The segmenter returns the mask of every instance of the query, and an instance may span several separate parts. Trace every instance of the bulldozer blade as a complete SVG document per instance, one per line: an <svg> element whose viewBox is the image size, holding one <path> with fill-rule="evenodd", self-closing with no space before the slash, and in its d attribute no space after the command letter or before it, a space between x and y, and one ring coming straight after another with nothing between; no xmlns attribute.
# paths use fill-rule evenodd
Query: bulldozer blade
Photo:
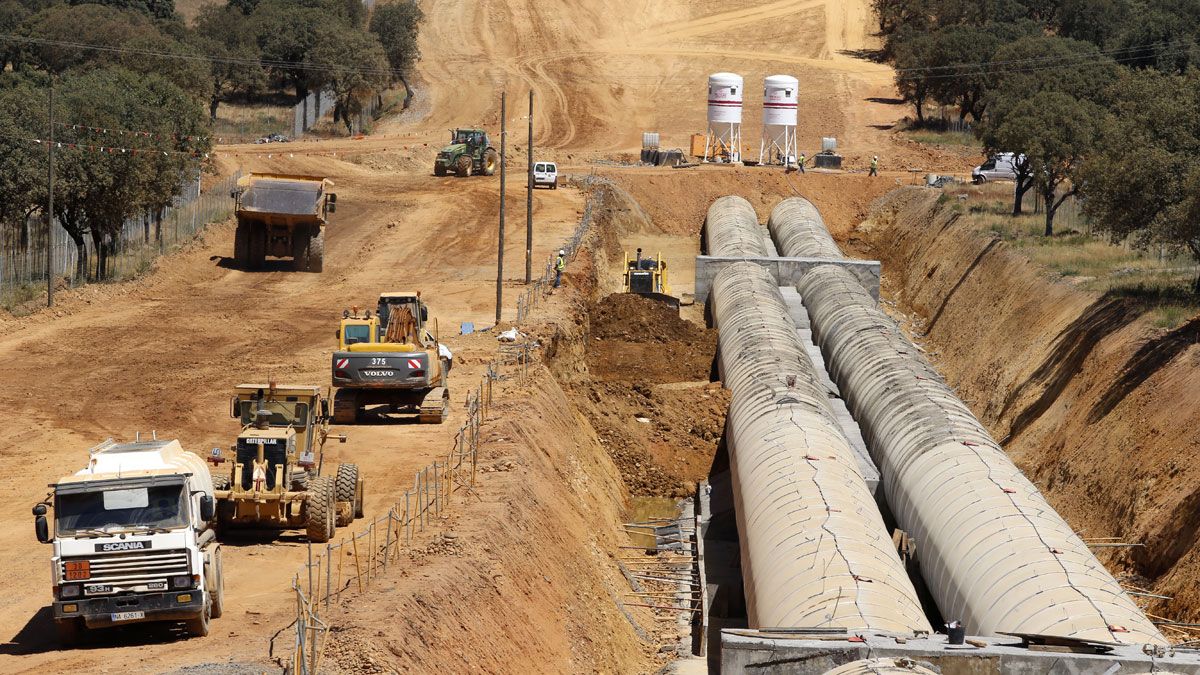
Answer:
<svg viewBox="0 0 1200 675"><path fill-rule="evenodd" d="M665 303L667 304L677 311L680 309L681 303L679 298L661 293L637 293L643 297Z"/></svg>

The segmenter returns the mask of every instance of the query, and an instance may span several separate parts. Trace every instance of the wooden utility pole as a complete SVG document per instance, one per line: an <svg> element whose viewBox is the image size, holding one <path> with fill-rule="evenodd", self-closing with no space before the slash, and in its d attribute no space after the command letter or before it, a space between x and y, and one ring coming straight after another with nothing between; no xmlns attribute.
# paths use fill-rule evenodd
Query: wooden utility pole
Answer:
<svg viewBox="0 0 1200 675"><path fill-rule="evenodd" d="M48 168L47 175L48 193L46 241L47 250L46 257L47 285L47 307L53 307L53 287L54 283L53 264L53 248L52 244L53 236L54 210L54 82L51 78L49 89L49 101L48 116L49 126L47 152Z"/></svg>
<svg viewBox="0 0 1200 675"><path fill-rule="evenodd" d="M503 297L503 271L505 220L506 159L506 92L502 92L501 109L501 135L500 168L500 195L499 218L498 249L495 318L497 326L501 320Z"/></svg>
<svg viewBox="0 0 1200 675"><path fill-rule="evenodd" d="M527 179L527 210L526 239L525 284L531 283L532 273L533 208L534 170L534 138L533 134L534 104L534 93L531 88L529 96L528 138L527 151L528 156Z"/></svg>

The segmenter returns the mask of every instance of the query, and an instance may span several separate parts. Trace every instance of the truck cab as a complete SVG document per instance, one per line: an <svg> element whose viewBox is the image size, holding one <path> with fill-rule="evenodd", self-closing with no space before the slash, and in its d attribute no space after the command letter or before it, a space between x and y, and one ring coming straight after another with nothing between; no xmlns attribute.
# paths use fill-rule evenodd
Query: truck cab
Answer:
<svg viewBox="0 0 1200 675"><path fill-rule="evenodd" d="M202 458L184 450L178 441L139 441L121 444L110 439L90 449L88 467L51 485L48 499L34 506L35 528L39 541L52 544L53 616L62 644L70 644L82 630L156 621L183 621L190 636L208 635L210 619L220 617L223 611L223 576L220 545L216 542L213 527L215 511L213 483ZM53 511L54 531L51 535L48 514Z"/></svg>

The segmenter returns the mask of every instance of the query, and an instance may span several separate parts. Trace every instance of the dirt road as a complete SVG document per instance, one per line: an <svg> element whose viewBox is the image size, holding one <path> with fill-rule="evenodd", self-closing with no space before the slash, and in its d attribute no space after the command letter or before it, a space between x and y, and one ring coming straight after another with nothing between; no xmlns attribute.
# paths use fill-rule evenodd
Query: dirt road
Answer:
<svg viewBox="0 0 1200 675"><path fill-rule="evenodd" d="M197 451L228 444L238 429L226 412L230 387L245 380L325 384L336 319L348 304L370 305L380 290L421 288L453 349L460 322L492 323L497 189L496 179L436 179L430 173L434 148L456 124L499 128L498 91L508 89L513 139L524 138L524 98L531 87L538 97L537 142L572 171L587 171L586 161L636 150L642 130L658 130L670 145L686 146L689 134L703 131L706 74L726 69L743 74L753 93L764 75L792 73L802 80L800 147L811 152L822 136L838 136L850 167L862 166L869 154L882 154L887 168L928 159L879 129L904 113L898 106L869 101L892 97L888 68L850 55L871 46L868 1L784 0L746 2L736 8L711 0L611 0L547 3L530 0L451 0L427 4L416 102L412 110L385 122L367 139L224 148L223 168L326 174L337 183L339 212L328 233L326 270L320 276L275 270L251 274L231 268L232 226L223 224L137 282L72 291L51 311L20 319L0 318L0 406L6 422L0 432L0 570L0 672L139 670L160 671L207 661L263 664L269 637L289 620L288 579L305 552L299 538L233 542L226 551L227 612L209 638L177 641L169 633L126 631L72 651L57 651L49 618L48 548L35 543L29 509L53 479L83 466L86 448L110 435L122 439L155 429ZM377 513L411 482L412 472L447 449L462 412L456 409L445 426L363 426L346 429L350 442L332 447L331 460L352 459L367 468L368 514ZM574 226L583 202L577 190L538 191L536 260L544 260ZM519 171L510 183L511 227L506 247L510 280L521 277L523 205ZM475 345L457 359L456 380L473 383L487 351ZM752 95L747 106L746 139L758 137ZM671 189L688 192L687 181L670 181Z"/></svg>

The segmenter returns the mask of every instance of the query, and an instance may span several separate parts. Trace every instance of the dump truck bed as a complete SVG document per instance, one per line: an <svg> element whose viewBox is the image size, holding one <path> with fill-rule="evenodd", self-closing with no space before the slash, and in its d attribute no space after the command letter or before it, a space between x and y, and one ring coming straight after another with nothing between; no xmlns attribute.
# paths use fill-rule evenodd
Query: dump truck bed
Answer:
<svg viewBox="0 0 1200 675"><path fill-rule="evenodd" d="M321 210L325 184L323 179L305 177L289 178L270 176L253 176L241 197L239 205L239 213L257 213L293 216L309 216L317 219Z"/></svg>

